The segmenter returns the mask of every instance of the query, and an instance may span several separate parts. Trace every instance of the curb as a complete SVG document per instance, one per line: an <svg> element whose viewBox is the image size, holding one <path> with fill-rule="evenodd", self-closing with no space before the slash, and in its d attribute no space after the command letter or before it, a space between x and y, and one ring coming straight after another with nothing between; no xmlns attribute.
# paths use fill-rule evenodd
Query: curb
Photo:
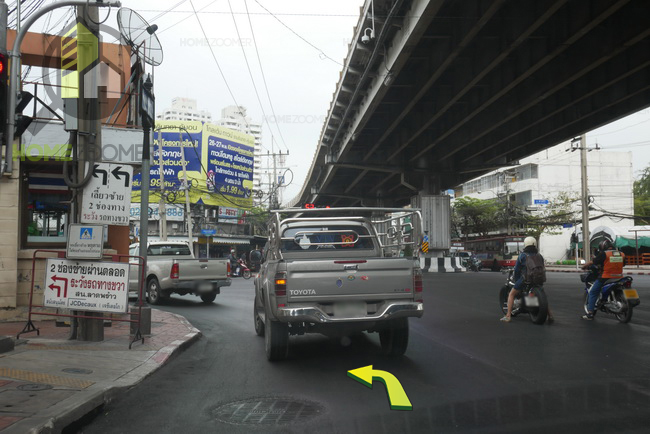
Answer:
<svg viewBox="0 0 650 434"><path fill-rule="evenodd" d="M109 403L139 383L159 369L170 360L172 356L187 348L199 339L202 335L201 331L194 327L181 315L170 313L184 325L188 328L189 332L183 338L179 339L160 349L141 365L119 379L116 385L108 387L95 391L82 391L60 403L49 407L47 413L36 420L29 418L19 422L3 430L3 434L22 434L27 432L35 434L48 433L60 433L67 427L95 412L103 406Z"/></svg>
<svg viewBox="0 0 650 434"><path fill-rule="evenodd" d="M551 269L547 268L546 271L549 272L571 273L583 273L586 272L582 270L570 269ZM646 271L624 270L623 273L625 275L650 275L650 272Z"/></svg>

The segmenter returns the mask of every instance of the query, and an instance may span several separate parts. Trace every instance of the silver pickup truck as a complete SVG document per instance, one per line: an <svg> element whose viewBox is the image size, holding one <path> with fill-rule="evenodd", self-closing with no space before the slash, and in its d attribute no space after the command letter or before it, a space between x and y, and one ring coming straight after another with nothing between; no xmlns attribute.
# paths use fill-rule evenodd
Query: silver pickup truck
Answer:
<svg viewBox="0 0 650 434"><path fill-rule="evenodd" d="M417 257L420 246L422 230L420 210L387 208L328 208L304 210L289 209L273 211L269 227L269 240L265 248L260 272L255 281L254 323L257 336L265 336L266 355L269 360L279 360L287 357L289 335L301 335L305 333L320 333L331 336L344 336L359 331L378 332L382 349L386 354L402 356L407 349L409 332L408 317L421 317L423 313L422 274ZM299 215L282 219L281 215Z"/></svg>
<svg viewBox="0 0 650 434"><path fill-rule="evenodd" d="M154 306L163 303L173 292L182 295L190 294L199 295L203 302L210 303L214 301L222 286L231 286L229 259L195 259L187 243L167 241L148 242L148 262L145 277L145 294L148 302ZM132 266L130 270L129 283L129 296L137 297L140 267ZM139 243L130 245L129 254L133 256L139 256ZM138 261L131 259L134 264Z"/></svg>

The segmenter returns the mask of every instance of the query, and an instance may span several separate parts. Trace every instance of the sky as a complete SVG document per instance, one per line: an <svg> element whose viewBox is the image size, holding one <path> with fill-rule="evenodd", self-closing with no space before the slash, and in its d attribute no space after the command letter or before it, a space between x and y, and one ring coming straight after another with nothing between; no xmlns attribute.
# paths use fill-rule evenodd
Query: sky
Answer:
<svg viewBox="0 0 650 434"><path fill-rule="evenodd" d="M138 12L151 24L158 24L157 34L164 50L163 63L154 69L156 104L158 113L171 105L171 99L177 96L197 99L198 108L210 111L214 119L218 119L222 108L232 104L245 105L252 120L263 123L263 146L269 151L288 152L287 165L293 174L293 180L284 193L285 202L298 194L311 163L348 48L364 0L330 0L326 2L288 0L123 0L122 5ZM650 164L650 108L588 133L587 140L589 146L599 145L603 150L632 151L635 177ZM66 14L59 12L41 19L35 29L51 28L50 34L62 30L65 19L54 26ZM117 27L116 11L112 10L105 24ZM100 14L101 20L107 16L104 9ZM198 10L199 23L192 9ZM290 172L285 179L291 180Z"/></svg>

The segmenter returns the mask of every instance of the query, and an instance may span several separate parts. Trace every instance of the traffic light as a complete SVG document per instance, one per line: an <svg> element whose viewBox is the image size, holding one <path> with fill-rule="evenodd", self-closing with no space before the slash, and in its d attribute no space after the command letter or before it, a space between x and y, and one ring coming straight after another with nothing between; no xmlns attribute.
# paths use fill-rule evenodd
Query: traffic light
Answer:
<svg viewBox="0 0 650 434"><path fill-rule="evenodd" d="M29 126L33 120L32 117L22 115L22 112L29 103L33 98L33 95L29 92L25 91L20 91L17 98L16 107L15 114L16 112L16 125L13 138L17 138L21 136Z"/></svg>

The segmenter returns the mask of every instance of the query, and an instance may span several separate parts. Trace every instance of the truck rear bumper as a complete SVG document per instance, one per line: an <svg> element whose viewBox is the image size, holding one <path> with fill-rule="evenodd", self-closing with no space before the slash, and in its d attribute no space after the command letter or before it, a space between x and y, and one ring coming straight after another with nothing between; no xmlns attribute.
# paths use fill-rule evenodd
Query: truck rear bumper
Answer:
<svg viewBox="0 0 650 434"><path fill-rule="evenodd" d="M278 308L275 316L282 322L293 322L332 323L354 322L375 321L383 321L391 319L406 317L421 317L423 314L423 303L419 302L398 302L388 304L382 311L375 314L361 317L337 317L331 316L316 307L303 307L289 308L291 307Z"/></svg>

